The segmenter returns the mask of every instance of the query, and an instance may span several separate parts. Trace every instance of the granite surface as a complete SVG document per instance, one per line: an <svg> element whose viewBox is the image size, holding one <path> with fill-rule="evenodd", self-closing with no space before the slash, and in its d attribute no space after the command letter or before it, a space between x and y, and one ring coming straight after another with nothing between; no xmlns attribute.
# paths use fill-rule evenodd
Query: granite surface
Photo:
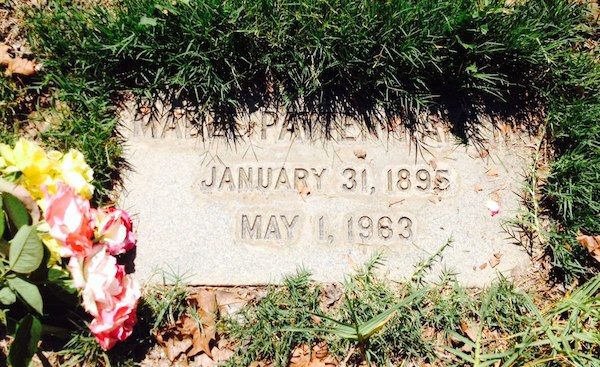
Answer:
<svg viewBox="0 0 600 367"><path fill-rule="evenodd" d="M331 133L313 131L310 135L301 129L293 129L281 115L258 111L240 122L240 136L231 140L205 126L194 126L183 120L153 121L148 118L135 119L131 112L124 111L122 133L126 139L126 158L133 168L126 177L120 204L132 213L139 240L136 263L137 278L146 279L158 268L186 275L190 283L208 285L236 285L274 283L301 267L310 270L318 281L338 281L377 252L383 251L386 265L381 269L390 279L401 280L410 276L418 263L429 257L449 241L440 261L434 264L430 276L434 280L443 268L455 271L461 283L471 286L485 286L500 273L510 276L527 269L529 258L507 233L504 223L514 218L519 207L519 192L523 184L523 173L530 163L530 138L523 134L507 133L503 127L482 129L480 138L466 145L460 142L442 125L431 125L416 133L401 129L365 131L353 119L341 119ZM500 212L493 216L489 207L492 201L499 204Z"/></svg>

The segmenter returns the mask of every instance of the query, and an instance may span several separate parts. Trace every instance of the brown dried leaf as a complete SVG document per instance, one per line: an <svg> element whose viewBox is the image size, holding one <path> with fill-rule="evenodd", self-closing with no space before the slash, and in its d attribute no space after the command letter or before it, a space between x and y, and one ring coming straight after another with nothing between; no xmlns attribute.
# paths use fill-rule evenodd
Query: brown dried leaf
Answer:
<svg viewBox="0 0 600 367"><path fill-rule="evenodd" d="M193 348L187 352L188 356L193 356L201 352L203 352L212 358L210 343L216 339L216 322L218 314L218 307L215 291L201 291L191 297L189 302L195 303L198 308L197 311L200 318L198 321L190 317L185 317L182 329L186 331L188 335L191 335L193 340ZM201 321L201 328L199 324Z"/></svg>
<svg viewBox="0 0 600 367"><path fill-rule="evenodd" d="M461 320L460 323L460 328L463 334L473 341L474 341L478 340L477 339L478 332L474 329L472 324L466 320Z"/></svg>
<svg viewBox="0 0 600 367"><path fill-rule="evenodd" d="M359 159L365 159L367 155L367 152L363 149L355 149L354 151L354 155Z"/></svg>
<svg viewBox="0 0 600 367"><path fill-rule="evenodd" d="M497 177L499 174L498 170L494 167L490 167L486 172L487 176L493 177Z"/></svg>
<svg viewBox="0 0 600 367"><path fill-rule="evenodd" d="M485 157L489 156L489 151L486 149L484 149L479 152L480 159L481 158L487 158Z"/></svg>
<svg viewBox="0 0 600 367"><path fill-rule="evenodd" d="M600 263L600 235L594 236L585 235L581 235L577 237L577 241L585 248L589 251L592 256Z"/></svg>
<svg viewBox="0 0 600 367"><path fill-rule="evenodd" d="M289 367L333 367L338 366L338 361L333 357L329 353L327 345L325 342L320 342L311 348L307 345L303 344L295 348L290 359Z"/></svg>
<svg viewBox="0 0 600 367"><path fill-rule="evenodd" d="M490 193L489 198L494 201L498 203L502 202L501 201L501 198L499 192L497 191L493 191L495 192Z"/></svg>
<svg viewBox="0 0 600 367"><path fill-rule="evenodd" d="M309 365L311 358L310 353L310 349L307 344L302 344L294 349L291 356L290 360L289 367L306 367Z"/></svg>
<svg viewBox="0 0 600 367"><path fill-rule="evenodd" d="M36 74L37 70L36 63L33 61L17 57L17 58L10 60L5 71L5 76L9 77L15 74L26 76L32 76Z"/></svg>
<svg viewBox="0 0 600 367"><path fill-rule="evenodd" d="M218 310L220 315L233 315L240 311L248 302L247 300L241 298L241 296L237 293L232 292L228 291L222 291L218 290L216 293L216 297L218 306Z"/></svg>
<svg viewBox="0 0 600 367"><path fill-rule="evenodd" d="M474 185L474 190L477 192L481 192L483 189L482 185L478 183Z"/></svg>
<svg viewBox="0 0 600 367"><path fill-rule="evenodd" d="M179 356L187 351L192 345L192 340L188 339L177 339L173 338L166 341L165 347L165 352L168 359L172 362L176 360Z"/></svg>
<svg viewBox="0 0 600 367"><path fill-rule="evenodd" d="M493 257L490 261L489 259L489 263L492 268L494 268L500 264L500 258L496 257Z"/></svg>
<svg viewBox="0 0 600 367"><path fill-rule="evenodd" d="M334 304L341 298L343 294L343 290L342 286L338 283L329 283L324 286L322 293L322 301L324 308L329 308Z"/></svg>
<svg viewBox="0 0 600 367"><path fill-rule="evenodd" d="M512 127L508 124L500 124L499 126L499 130L505 135L509 135L512 131Z"/></svg>
<svg viewBox="0 0 600 367"><path fill-rule="evenodd" d="M483 269L487 268L488 264L487 262L482 264L479 266L480 271L481 270L485 270Z"/></svg>
<svg viewBox="0 0 600 367"><path fill-rule="evenodd" d="M0 47L0 66L8 66L8 65L12 60L12 58L9 52L11 48L11 47L1 42Z"/></svg>
<svg viewBox="0 0 600 367"><path fill-rule="evenodd" d="M309 187L307 186L303 180L298 180L296 183L296 187L301 197L303 197L303 198L309 195L310 195L311 192Z"/></svg>

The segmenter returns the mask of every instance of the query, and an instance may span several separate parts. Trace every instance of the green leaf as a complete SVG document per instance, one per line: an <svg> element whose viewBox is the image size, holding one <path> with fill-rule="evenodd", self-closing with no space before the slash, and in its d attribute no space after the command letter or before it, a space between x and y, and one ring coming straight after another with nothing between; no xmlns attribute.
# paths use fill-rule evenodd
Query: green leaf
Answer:
<svg viewBox="0 0 600 367"><path fill-rule="evenodd" d="M5 218L4 211L2 203L2 200L0 200L0 237L1 239L4 234L5 228Z"/></svg>
<svg viewBox="0 0 600 367"><path fill-rule="evenodd" d="M48 283L55 286L61 290L69 294L77 294L77 289L73 285L73 281L70 275L67 271L60 269L54 268L50 268L48 272Z"/></svg>
<svg viewBox="0 0 600 367"><path fill-rule="evenodd" d="M28 212L24 205L18 198L11 194L7 192L2 192L2 197L3 207L8 219L15 231L22 227L22 226L30 224L30 217Z"/></svg>
<svg viewBox="0 0 600 367"><path fill-rule="evenodd" d="M363 324L359 325L359 331L358 333L361 339L367 339L382 329L385 324L394 317L397 311L397 308L392 308L377 315Z"/></svg>
<svg viewBox="0 0 600 367"><path fill-rule="evenodd" d="M40 293L37 286L22 279L18 277L7 278L7 281L11 289L17 293L22 300L37 312L41 315L43 314L43 301Z"/></svg>
<svg viewBox="0 0 600 367"><path fill-rule="evenodd" d="M464 69L471 74L477 73L478 71L477 65L474 63L470 65Z"/></svg>
<svg viewBox="0 0 600 367"><path fill-rule="evenodd" d="M43 246L35 227L27 225L20 228L14 238L10 241L9 260L9 266L12 271L19 273L30 273L37 269L41 264L43 258L44 252Z"/></svg>
<svg viewBox="0 0 600 367"><path fill-rule="evenodd" d="M10 364L14 367L28 367L33 356L37 350L37 346L41 336L42 324L36 317L28 314L19 321L16 329L14 341L11 346L8 358Z"/></svg>
<svg viewBox="0 0 600 367"><path fill-rule="evenodd" d="M10 247L9 243L5 240L4 239L0 239L0 255L8 259Z"/></svg>
<svg viewBox="0 0 600 367"><path fill-rule="evenodd" d="M139 22L139 25L148 26L155 26L157 25L157 21L156 18L151 18L146 16L142 16Z"/></svg>
<svg viewBox="0 0 600 367"><path fill-rule="evenodd" d="M7 287L3 287L5 288L0 289L0 303L4 304L5 305L10 305L16 302L16 296L13 291L9 288Z"/></svg>
<svg viewBox="0 0 600 367"><path fill-rule="evenodd" d="M395 305L391 308L375 316L366 322L362 323L358 326L359 331L358 333L361 339L362 340L366 340L379 331L380 331L387 322L392 319L395 314L400 308L411 304L416 299L421 297L425 294L426 290L422 289L423 290L416 291L409 296L401 300Z"/></svg>

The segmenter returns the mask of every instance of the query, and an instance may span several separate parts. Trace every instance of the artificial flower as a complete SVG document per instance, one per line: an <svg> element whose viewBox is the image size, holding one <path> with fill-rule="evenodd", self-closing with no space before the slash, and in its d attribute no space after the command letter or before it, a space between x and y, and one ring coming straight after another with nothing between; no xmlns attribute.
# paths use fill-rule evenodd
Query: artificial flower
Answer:
<svg viewBox="0 0 600 367"><path fill-rule="evenodd" d="M100 243L106 245L110 254L115 255L122 254L134 248L136 244L136 239L132 229L132 222L127 212L113 207L93 209L92 214L95 224L95 233L96 237Z"/></svg>
<svg viewBox="0 0 600 367"><path fill-rule="evenodd" d="M79 256L85 256L91 251L93 243L91 239L93 234L90 224L90 208L89 201L76 194L70 186L61 183L59 184L57 193L46 197L46 207L44 213L44 217L49 226L49 234L61 244L59 252L62 257Z"/></svg>
<svg viewBox="0 0 600 367"><path fill-rule="evenodd" d="M132 332L137 320L137 306L140 295L139 287L130 276L126 275L122 278L122 293L116 299L116 305L112 308L99 307L99 316L93 319L89 326L92 332L103 349L108 350L112 348L116 342L125 340Z"/></svg>
<svg viewBox="0 0 600 367"><path fill-rule="evenodd" d="M44 196L43 187L45 185L52 184L55 166L53 161L39 145L26 139L20 138L12 149L8 145L0 144L0 154L4 162L3 172L6 174L18 174L18 183L24 186L37 201Z"/></svg>
<svg viewBox="0 0 600 367"><path fill-rule="evenodd" d="M102 347L106 350L110 349L118 341L122 341L130 335L136 320L136 310L138 301L140 297L140 288L125 271L124 267L116 263L116 258L110 255L104 246L96 246L93 254L86 258L76 257L71 258L68 265L73 278L75 287L80 288L82 296L84 309L94 317L90 325L90 329L94 334Z"/></svg>
<svg viewBox="0 0 600 367"><path fill-rule="evenodd" d="M93 171L85 161L85 159L82 153L76 150L72 149L61 158L58 168L58 176L57 180L67 183L69 186L73 187L78 194L87 199L92 198L94 187L91 183L93 179Z"/></svg>

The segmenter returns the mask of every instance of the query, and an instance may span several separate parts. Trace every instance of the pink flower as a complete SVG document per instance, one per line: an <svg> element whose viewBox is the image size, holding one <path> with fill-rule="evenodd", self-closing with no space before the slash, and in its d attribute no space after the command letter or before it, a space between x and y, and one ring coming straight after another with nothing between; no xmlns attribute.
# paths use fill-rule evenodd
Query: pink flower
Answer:
<svg viewBox="0 0 600 367"><path fill-rule="evenodd" d="M92 209L96 227L96 237L101 243L105 244L112 255L122 254L134 248L136 244L136 239L132 229L132 222L127 212L113 207L108 208Z"/></svg>
<svg viewBox="0 0 600 367"><path fill-rule="evenodd" d="M94 252L88 258L82 258L72 257L68 264L73 278L75 286L81 289L84 309L94 317L90 325L91 330L102 347L107 350L113 347L116 342L126 339L131 333L136 322L136 314L137 304L140 297L140 290L138 285L130 276L126 275L124 267L116 263L116 258L110 255L104 246L94 246Z"/></svg>
<svg viewBox="0 0 600 367"><path fill-rule="evenodd" d="M132 332L137 320L136 314L137 310L137 303L140 296L139 286L126 274L122 279L122 283L123 291L117 298L115 306L111 308L99 308L99 315L90 324L90 329L103 349L107 350L112 348L116 342L125 340Z"/></svg>
<svg viewBox="0 0 600 367"><path fill-rule="evenodd" d="M47 205L44 214L45 219L50 227L50 235L62 244L59 252L62 257L75 256L84 256L90 252L92 248L92 243L91 238L93 233L90 227L90 205L88 201L76 194L72 188L65 184L59 184L56 194L46 197Z"/></svg>

